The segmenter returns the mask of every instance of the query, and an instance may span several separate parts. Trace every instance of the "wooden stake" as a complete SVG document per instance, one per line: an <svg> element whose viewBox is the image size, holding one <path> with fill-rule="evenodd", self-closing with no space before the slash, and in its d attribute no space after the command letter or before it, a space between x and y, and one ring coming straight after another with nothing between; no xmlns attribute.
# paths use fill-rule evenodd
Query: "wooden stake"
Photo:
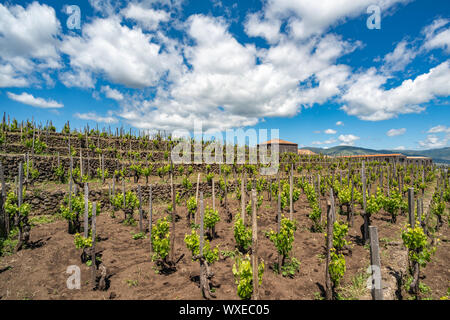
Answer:
<svg viewBox="0 0 450 320"><path fill-rule="evenodd" d="M171 249L170 253L171 259L170 259L174 264L175 262L175 229L176 209L176 197L175 188L173 184L173 175L171 171L170 175L172 194L172 215L171 213L172 221L172 228L170 236L170 245Z"/></svg>
<svg viewBox="0 0 450 320"><path fill-rule="evenodd" d="M142 186L138 185L138 189L139 203L139 228L140 232L143 232L143 217L142 204L142 200L141 187Z"/></svg>
<svg viewBox="0 0 450 320"><path fill-rule="evenodd" d="M96 254L95 250L96 238L96 203L94 202L92 206L92 228L91 226L92 234L92 239L91 260L91 267L92 287L94 291L96 288Z"/></svg>
<svg viewBox="0 0 450 320"><path fill-rule="evenodd" d="M215 211L215 182L213 177L212 179L212 201L213 211Z"/></svg>
<svg viewBox="0 0 450 320"><path fill-rule="evenodd" d="M152 186L150 183L149 198L149 224L150 242L150 252L154 251L153 250L152 237L152 212L153 214L152 205Z"/></svg>
<svg viewBox="0 0 450 320"><path fill-rule="evenodd" d="M413 228L415 227L415 222L414 203L414 188L409 188L408 191L408 204L409 222L409 223L412 229Z"/></svg>
<svg viewBox="0 0 450 320"><path fill-rule="evenodd" d="M292 222L293 218L293 164L291 164L290 181L290 219Z"/></svg>
<svg viewBox="0 0 450 320"><path fill-rule="evenodd" d="M256 192L254 188L252 191L252 249L252 263L253 285L253 291L252 300L258 300L259 292L258 288L259 283L258 278L258 259L257 250L258 246L257 231L257 219L256 196Z"/></svg>
<svg viewBox="0 0 450 320"><path fill-rule="evenodd" d="M84 218L84 237L87 238L88 238L89 220L89 215L88 217L89 211L89 201L88 203L89 197L89 188L88 183L85 183L84 188L84 201L85 205Z"/></svg>
<svg viewBox="0 0 450 320"><path fill-rule="evenodd" d="M1 208L0 206L1 211L0 213L3 214L4 218L4 224L5 236L9 235L10 230L10 223L9 216L4 209L4 204L6 200L6 197L7 193L5 180L4 175L3 167L1 161L0 162L0 179L2 188L1 197L2 201L1 202Z"/></svg>
<svg viewBox="0 0 450 320"><path fill-rule="evenodd" d="M333 239L333 233L334 199L333 190L331 187L330 192L330 201L328 205L327 212L327 235L326 256L325 287L326 300L333 300L333 292L331 278L329 270L329 266L331 261L331 249L333 245L332 243Z"/></svg>
<svg viewBox="0 0 450 320"><path fill-rule="evenodd" d="M241 187L241 216L244 227L245 225L246 210L245 197L245 179L246 177L245 172L242 176Z"/></svg>
<svg viewBox="0 0 450 320"><path fill-rule="evenodd" d="M379 248L378 234L377 227L373 226L369 226L370 242L371 265L372 281L372 289L371 291L373 300L383 300L382 282L381 273L381 266Z"/></svg>

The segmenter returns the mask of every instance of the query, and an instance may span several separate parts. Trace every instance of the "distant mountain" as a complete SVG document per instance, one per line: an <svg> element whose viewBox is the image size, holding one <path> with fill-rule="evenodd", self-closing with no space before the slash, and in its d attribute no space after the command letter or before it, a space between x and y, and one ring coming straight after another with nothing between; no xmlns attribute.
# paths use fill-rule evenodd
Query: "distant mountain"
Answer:
<svg viewBox="0 0 450 320"><path fill-rule="evenodd" d="M399 153L403 154L407 156L423 156L432 158L435 163L441 163L450 164L450 147L446 148L426 150L378 150L362 148L358 147L346 146L338 146L327 149L311 147L305 147L300 149L305 149L310 150L318 154L320 153L325 155L334 156L366 155L381 154L394 154Z"/></svg>

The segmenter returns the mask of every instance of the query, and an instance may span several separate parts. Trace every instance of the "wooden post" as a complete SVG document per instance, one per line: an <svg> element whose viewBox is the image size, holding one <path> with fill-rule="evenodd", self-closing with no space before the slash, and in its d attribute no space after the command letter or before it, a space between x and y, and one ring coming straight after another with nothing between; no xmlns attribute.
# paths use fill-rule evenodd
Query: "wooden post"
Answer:
<svg viewBox="0 0 450 320"><path fill-rule="evenodd" d="M123 202L123 206L125 210L126 204L126 200L125 185L125 181L123 178L122 182L122 186ZM126 217L125 218L126 220Z"/></svg>
<svg viewBox="0 0 450 320"><path fill-rule="evenodd" d="M92 284L92 288L95 289L96 287L96 255L95 251L96 237L96 203L94 202L92 206L92 228L91 226L92 234L92 239L91 264Z"/></svg>
<svg viewBox="0 0 450 320"><path fill-rule="evenodd" d="M326 251L326 257L325 286L325 290L326 300L333 300L333 294L332 283L330 274L329 269L331 258L331 251L330 251L333 246L332 242L333 240L333 223L334 199L333 190L331 187L330 192L330 201L328 205L327 212L327 233L326 240L327 238Z"/></svg>
<svg viewBox="0 0 450 320"><path fill-rule="evenodd" d="M225 173L224 175L224 182L225 186L224 189L225 187L224 198L224 202L225 208L228 212L227 199L227 177Z"/></svg>
<svg viewBox="0 0 450 320"><path fill-rule="evenodd" d="M26 178L27 183L29 180L30 164L29 164L30 162L29 157L29 153L27 153L26 158L26 167L27 169Z"/></svg>
<svg viewBox="0 0 450 320"><path fill-rule="evenodd" d="M210 283L209 279L214 275L210 271L206 260L203 255L204 241L204 210L203 191L200 194L200 228L199 243L199 255L194 258L199 260L200 264L200 287L204 298L209 299L212 297L216 297L210 292Z"/></svg>
<svg viewBox="0 0 450 320"><path fill-rule="evenodd" d="M149 225L150 243L150 252L154 251L153 250L152 243L152 212L153 214L152 205L152 186L150 183L149 198Z"/></svg>
<svg viewBox="0 0 450 320"><path fill-rule="evenodd" d="M0 197L1 197L0 212L4 217L3 222L4 220L4 226L5 238L9 235L9 231L10 223L9 216L4 209L4 206L6 199L7 192L6 187L3 168L1 161L0 162L0 178L2 190Z"/></svg>
<svg viewBox="0 0 450 320"><path fill-rule="evenodd" d="M387 169L387 196L390 197L390 167L388 164Z"/></svg>
<svg viewBox="0 0 450 320"><path fill-rule="evenodd" d="M81 180L84 174L83 169L83 163L82 154L82 150L80 146L80 170Z"/></svg>
<svg viewBox="0 0 450 320"><path fill-rule="evenodd" d="M409 223L412 229L415 225L414 198L414 188L409 188L408 191L408 204L409 222Z"/></svg>
<svg viewBox="0 0 450 320"><path fill-rule="evenodd" d="M369 226L370 244L371 263L372 285L372 289L371 291L373 300L383 300L382 282L381 273L381 263L380 258L379 247L378 234L377 227L373 226Z"/></svg>
<svg viewBox="0 0 450 320"><path fill-rule="evenodd" d="M422 218L423 209L423 205L422 198L417 198L417 217L422 227L423 223Z"/></svg>
<svg viewBox="0 0 450 320"><path fill-rule="evenodd" d="M104 161L104 157L103 152L101 158L101 162L102 178L102 182L105 183L105 176Z"/></svg>
<svg viewBox="0 0 450 320"><path fill-rule="evenodd" d="M142 200L141 187L142 186L138 185L138 189L139 205L139 228L140 232L143 232L143 217L142 204Z"/></svg>
<svg viewBox="0 0 450 320"><path fill-rule="evenodd" d="M199 187L200 177L200 173L198 173L197 181L196 190L196 203L198 203Z"/></svg>
<svg viewBox="0 0 450 320"><path fill-rule="evenodd" d="M245 179L246 177L245 172L242 176L241 187L241 216L243 223L244 227L245 225L246 212L245 195Z"/></svg>
<svg viewBox="0 0 450 320"><path fill-rule="evenodd" d="M171 213L172 221L172 228L170 236L170 255L171 259L170 259L174 264L175 262L175 229L176 209L176 197L175 188L173 182L173 175L171 170L170 176L172 193L172 215Z"/></svg>
<svg viewBox="0 0 450 320"><path fill-rule="evenodd" d="M19 171L18 188L18 204L19 208L20 208L23 202L23 164L21 161L19 164Z"/></svg>
<svg viewBox="0 0 450 320"><path fill-rule="evenodd" d="M215 182L213 177L212 179L212 203L213 209L215 212Z"/></svg>
<svg viewBox="0 0 450 320"><path fill-rule="evenodd" d="M259 283L258 278L258 260L257 249L258 245L257 232L257 219L256 196L256 191L254 188L252 191L252 249L252 263L253 285L253 292L252 296L253 300L258 300L259 291L258 288Z"/></svg>
<svg viewBox="0 0 450 320"><path fill-rule="evenodd" d="M292 222L293 218L293 164L291 164L290 181L290 219Z"/></svg>
<svg viewBox="0 0 450 320"><path fill-rule="evenodd" d="M352 178L351 181L351 195L350 206L350 210L348 222L350 223L351 227L353 227L354 223L354 182Z"/></svg>
<svg viewBox="0 0 450 320"><path fill-rule="evenodd" d="M204 209L203 196L203 192L201 192L200 197L200 204L199 208L200 214L200 230L199 247L200 257L204 256L203 255L204 239ZM201 287L203 287L202 285L201 283Z"/></svg>
<svg viewBox="0 0 450 320"><path fill-rule="evenodd" d="M369 240L369 224L370 226L369 216L366 211L366 196L367 198L366 191L366 185L365 166L365 162L363 162L362 165L362 173L361 180L362 178L363 204L363 216L364 220L363 235L363 240L366 244Z"/></svg>
<svg viewBox="0 0 450 320"><path fill-rule="evenodd" d="M88 222L89 218L88 213L89 215L89 202L88 204L89 196L89 190L88 183L85 183L84 188L84 202L85 206L84 217L84 237L87 238L88 238L88 232L89 226Z"/></svg>

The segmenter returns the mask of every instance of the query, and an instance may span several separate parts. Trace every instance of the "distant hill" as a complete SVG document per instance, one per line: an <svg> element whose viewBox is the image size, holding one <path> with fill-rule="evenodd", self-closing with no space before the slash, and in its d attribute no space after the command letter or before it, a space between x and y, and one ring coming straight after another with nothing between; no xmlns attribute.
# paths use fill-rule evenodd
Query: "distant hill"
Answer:
<svg viewBox="0 0 450 320"><path fill-rule="evenodd" d="M339 156L362 155L385 154L392 154L399 153L403 154L407 156L423 156L432 158L435 163L441 163L450 164L450 147L446 148L426 150L378 150L362 148L358 147L346 146L338 146L327 149L311 147L300 148L310 150L318 154L322 154L332 156Z"/></svg>

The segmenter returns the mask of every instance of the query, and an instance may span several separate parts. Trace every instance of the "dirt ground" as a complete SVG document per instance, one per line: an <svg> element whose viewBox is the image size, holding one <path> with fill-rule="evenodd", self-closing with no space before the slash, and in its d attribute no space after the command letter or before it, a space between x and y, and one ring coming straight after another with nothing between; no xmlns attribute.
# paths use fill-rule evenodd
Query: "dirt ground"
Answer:
<svg viewBox="0 0 450 320"><path fill-rule="evenodd" d="M198 262L193 262L184 242L184 235L191 232L186 219L186 207L176 208L181 219L176 223L176 257L184 256L178 264L176 272L168 275L155 273L155 263L151 261L150 242L148 235L145 239L133 240L132 235L139 232L138 227L122 225L123 213L118 211L114 219L106 209L97 218L97 233L100 239L97 245L97 251L108 271L109 285L108 291L92 291L90 282L91 277L90 268L80 261L81 250L75 249L74 236L67 233L67 222L60 220L35 226L30 233L33 248L0 258L0 299L89 299L150 299L155 300L202 299L198 281L200 267ZM276 228L276 204L264 201L258 212L258 223L259 257L264 260L266 267L260 291L260 300L308 300L320 298L325 284L324 233L310 233L309 204L303 194L294 207L294 217L298 222L292 254L301 262L300 271L292 278L283 277L272 270L277 254L274 245L264 236L264 232ZM391 224L389 215L383 211L372 217L372 225L378 226L380 243L382 271L385 299L406 299L410 296L398 284L398 278L407 273L407 256L401 240L401 229L406 225L406 216L399 216L396 224ZM349 299L371 299L370 292L365 286L366 272L370 259L370 247L362 245L360 227L363 223L362 216L356 215L354 226L350 228L348 239L352 242L346 255L347 270L341 285L342 295ZM440 242L430 264L421 270L422 280L432 291L422 296L436 299L445 296L450 285L450 270L448 266L450 259L448 223L440 231ZM239 299L232 271L233 257L222 258L210 267L214 273L215 295L220 300ZM227 223L224 208L219 207L221 219L216 228L218 237L211 242L212 246L219 245L221 251L233 251L235 244L233 233L233 223ZM71 264L81 267L81 290L70 290L65 283L70 275L65 271ZM165 215L164 210L168 205L163 203L154 205L154 222ZM240 211L240 203L230 196L229 205L233 215ZM323 216L325 209L325 202L322 198ZM211 205L211 199L206 199L206 204ZM342 221L347 219L343 216L339 216ZM430 197L431 189L425 197ZM136 211L134 217L139 218Z"/></svg>

